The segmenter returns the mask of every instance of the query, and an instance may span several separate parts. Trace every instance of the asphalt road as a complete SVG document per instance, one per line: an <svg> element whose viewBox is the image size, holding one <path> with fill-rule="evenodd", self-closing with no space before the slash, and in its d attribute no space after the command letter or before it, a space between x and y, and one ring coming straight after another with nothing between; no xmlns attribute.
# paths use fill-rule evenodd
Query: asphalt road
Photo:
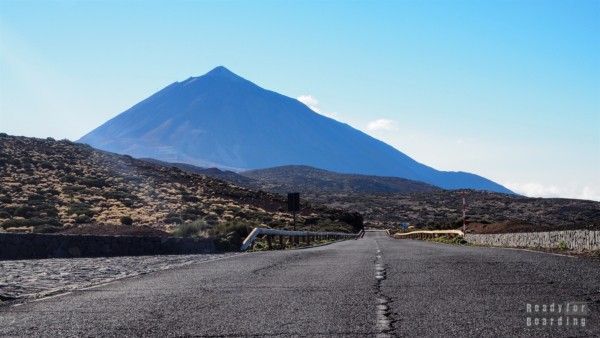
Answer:
<svg viewBox="0 0 600 338"><path fill-rule="evenodd" d="M309 249L252 253L122 280L94 288L20 305L0 306L0 335L32 336L148 336L358 336L525 336L598 336L600 331L600 263L596 260L560 256L516 250L452 246L411 240L392 240L379 233L367 233L365 238ZM526 304L549 305L577 301L587 302L586 327L573 326L571 314L570 325L550 326L550 313L528 314L533 319L547 317L547 326L527 326Z"/></svg>

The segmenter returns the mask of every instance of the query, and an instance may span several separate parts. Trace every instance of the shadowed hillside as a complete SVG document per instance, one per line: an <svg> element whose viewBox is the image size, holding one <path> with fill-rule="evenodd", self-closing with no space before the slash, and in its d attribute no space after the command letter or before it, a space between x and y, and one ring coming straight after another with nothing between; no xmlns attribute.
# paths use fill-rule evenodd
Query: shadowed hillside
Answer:
<svg viewBox="0 0 600 338"><path fill-rule="evenodd" d="M281 193L288 191L297 191L305 193L316 192L322 193L326 192L337 193L393 193L428 192L441 190L441 189L425 183L394 177L388 177L348 174L342 174L306 166L284 166L272 168L248 171L242 172L241 175L252 179L259 182L260 188L270 191Z"/></svg>
<svg viewBox="0 0 600 338"><path fill-rule="evenodd" d="M256 182L254 179L244 176L232 171L219 169L214 167L210 168L205 168L183 163L172 163L149 158L143 158L142 160L164 166L175 167L188 172L207 176L229 182L242 187L260 187L260 185L255 184Z"/></svg>

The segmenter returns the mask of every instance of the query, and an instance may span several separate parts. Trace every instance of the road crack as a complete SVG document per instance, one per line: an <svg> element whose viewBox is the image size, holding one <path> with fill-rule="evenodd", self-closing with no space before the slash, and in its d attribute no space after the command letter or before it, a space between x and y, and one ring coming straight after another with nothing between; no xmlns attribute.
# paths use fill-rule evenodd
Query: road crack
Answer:
<svg viewBox="0 0 600 338"><path fill-rule="evenodd" d="M376 325L377 337L392 337L391 333L394 329L394 324L397 320L394 320L394 314L391 310L390 306L392 301L383 291L381 286L387 277L387 267L384 263L382 253L377 244L376 256L374 261L375 269L376 317Z"/></svg>

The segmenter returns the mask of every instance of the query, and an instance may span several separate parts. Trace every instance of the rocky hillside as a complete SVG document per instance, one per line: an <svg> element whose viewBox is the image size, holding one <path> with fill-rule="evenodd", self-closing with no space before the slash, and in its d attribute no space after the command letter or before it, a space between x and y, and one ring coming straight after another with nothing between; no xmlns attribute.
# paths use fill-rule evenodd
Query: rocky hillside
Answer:
<svg viewBox="0 0 600 338"><path fill-rule="evenodd" d="M272 227L288 227L292 218L285 210L285 200L280 196L270 193L250 190L216 179L184 171L174 167L161 165L101 151L65 140L41 139L9 136L0 133L0 231L53 231L77 233L77 229L111 229L111 233L117 233L121 227L131 234L131 226L137 229L145 228L154 231L170 232L178 224L200 220L206 223L208 227L230 222L240 221L249 224L260 224ZM362 227L362 217L358 214L305 204L299 219L300 228L339 230L351 231Z"/></svg>
<svg viewBox="0 0 600 338"><path fill-rule="evenodd" d="M531 198L520 196L469 190L457 191L440 190L424 193L349 193L321 194L317 192L305 194L304 198L316 203L323 203L329 207L356 210L365 216L365 225L375 227L398 227L402 222L421 228L441 229L456 228L462 225L462 197L464 192L467 204L467 229L479 233L490 233L544 231L575 229L593 229L600 230L600 203L584 200L551 198Z"/></svg>
<svg viewBox="0 0 600 338"><path fill-rule="evenodd" d="M193 170L251 187L278 193L289 191L301 191L302 197L312 202L335 208L358 211L365 216L365 225L373 227L396 228L405 223L421 228L455 228L462 225L462 195L466 197L468 230L480 233L492 233L559 230L564 229L600 229L600 203L592 201L554 198L531 198L515 195L468 190L456 191L439 189L423 183L398 178L342 174L303 166L287 166L244 172L239 174L215 169L205 169L189 166L184 170Z"/></svg>

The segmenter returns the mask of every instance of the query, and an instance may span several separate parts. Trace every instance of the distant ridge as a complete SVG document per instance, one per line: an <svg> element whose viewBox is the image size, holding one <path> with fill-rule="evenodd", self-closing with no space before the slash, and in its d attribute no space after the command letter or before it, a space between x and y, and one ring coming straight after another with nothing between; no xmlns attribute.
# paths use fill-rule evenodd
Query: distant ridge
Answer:
<svg viewBox="0 0 600 338"><path fill-rule="evenodd" d="M307 166L283 166L236 173L215 168L201 168L186 164L176 163L167 163L149 159L166 167L176 167L188 172L196 173L230 182L247 188L281 194L293 191L301 192L301 198L309 202L347 210L360 212L364 217L366 226L376 228L393 228L408 223L419 228L440 229L456 228L462 226L462 198L465 197L469 206L467 220L469 231L477 233L527 232L584 229L592 230L600 228L600 202L554 198L532 198L511 194L469 190L445 190L420 182L400 178L337 173Z"/></svg>
<svg viewBox="0 0 600 338"><path fill-rule="evenodd" d="M241 172L241 175L255 180L261 183L261 188L271 191L282 193L288 191L297 191L301 192L312 193L316 191L338 193L406 193L439 191L441 189L425 183L394 177L373 176L354 174L342 174L306 166L282 166L279 167Z"/></svg>
<svg viewBox="0 0 600 338"><path fill-rule="evenodd" d="M216 167L239 171L289 165L305 165L343 173L398 177L419 181L447 189L467 188L507 193L513 193L503 186L477 175L463 172L449 172L439 171L418 162L392 147L348 125L318 114L297 100L262 88L219 65L205 75L173 83L82 137L79 141L100 149L140 157L154 158L162 161L186 163L204 167Z"/></svg>
<svg viewBox="0 0 600 338"><path fill-rule="evenodd" d="M293 165L247 171L237 173L216 168L204 168L182 163L171 163L147 158L142 160L168 167L175 167L188 172L199 174L229 182L239 186L284 194L291 191L296 191L306 193L324 192L335 193L399 193L404 194L408 193L441 191L441 189L425 183L394 177L373 176L356 174L342 174L307 166Z"/></svg>
<svg viewBox="0 0 600 338"><path fill-rule="evenodd" d="M256 181L253 179L228 170L223 170L213 167L209 168L205 168L183 163L174 163L162 161L150 158L142 158L141 160L169 167L175 167L187 172L199 174L218 179L232 183L242 187L256 187Z"/></svg>

